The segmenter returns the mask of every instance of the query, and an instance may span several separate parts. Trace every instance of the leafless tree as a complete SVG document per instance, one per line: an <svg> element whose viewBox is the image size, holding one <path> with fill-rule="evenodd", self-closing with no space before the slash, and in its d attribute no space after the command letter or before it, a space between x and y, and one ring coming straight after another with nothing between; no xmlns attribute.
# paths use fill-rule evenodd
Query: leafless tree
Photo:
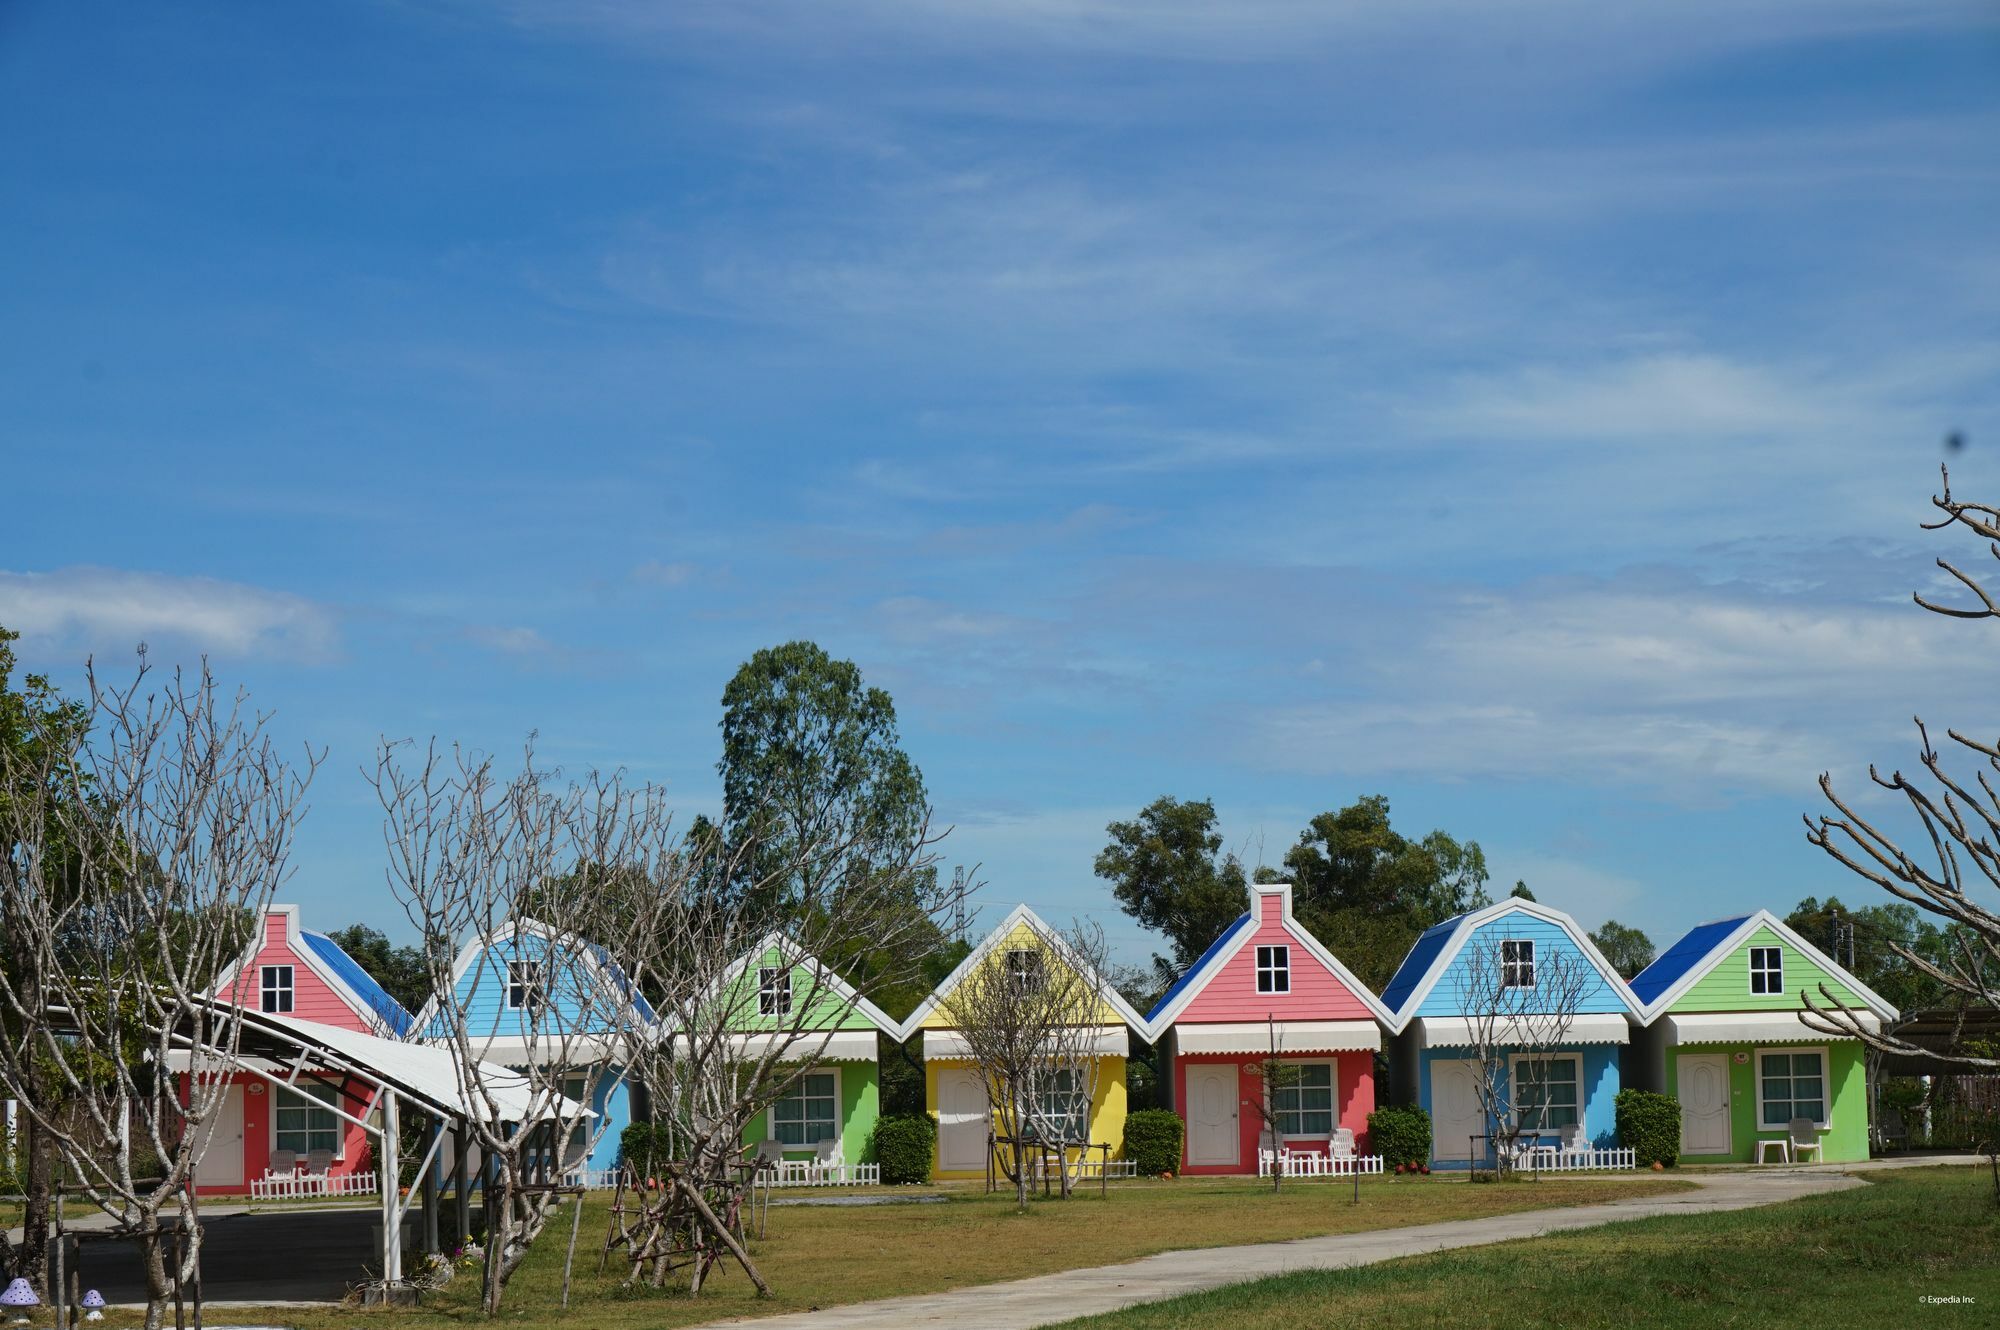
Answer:
<svg viewBox="0 0 2000 1330"><path fill-rule="evenodd" d="M293 840L317 757L308 749L296 765L280 757L264 715L222 692L208 671L160 677L142 662L134 680L108 687L89 671L89 732L41 733L23 747L0 746L0 788L10 789L0 838L12 851L0 864L0 922L13 962L0 968L0 1085L61 1156L73 1187L135 1239L142 1254L148 1295L146 1326L157 1327L175 1290L195 1276L202 1245L191 1188L195 1165L210 1142L237 1058L240 1009L208 998L216 978L239 953L288 870Z"/></svg>
<svg viewBox="0 0 2000 1330"><path fill-rule="evenodd" d="M1062 1195L1069 1196L1086 1160L1091 1112L1102 1070L1107 1026L1118 1023L1107 1014L1106 947L1101 927L1081 922L1066 930L1044 929L1031 919L997 945L938 1001L938 1007L978 1068L987 1093L993 1132L1002 1143L1003 1172L1015 1183L1017 1203L1025 1209L1030 1184L1029 1161L1036 1145L1059 1167Z"/></svg>
<svg viewBox="0 0 2000 1330"><path fill-rule="evenodd" d="M1484 1116L1492 1126L1497 1160L1503 1168L1513 1155L1520 1135L1549 1127L1546 1072L1552 1055L1563 1047L1583 1003L1602 980L1585 958L1574 951L1537 946L1533 939L1512 937L1490 928L1474 936L1465 947L1454 981L1475 1069L1474 1090Z"/></svg>
<svg viewBox="0 0 2000 1330"><path fill-rule="evenodd" d="M1284 1092L1299 1085L1302 1076L1297 1065L1283 1059L1282 1039L1274 1019L1268 1018L1268 1047L1265 1057L1257 1063L1260 1086L1260 1098L1245 1101L1262 1124L1261 1139L1269 1140L1272 1153L1272 1180L1274 1193L1281 1189L1286 1166L1286 1159L1280 1127L1280 1102Z"/></svg>
<svg viewBox="0 0 2000 1330"><path fill-rule="evenodd" d="M1885 776L1871 763L1868 775L1876 788L1898 798L1917 825L1912 837L1864 814L1858 801L1837 792L1830 773L1821 773L1818 784L1835 812L1806 817L1807 840L1866 881L1944 921L1948 952L1939 960L1892 942L1889 950L1956 998L1961 1010L2000 1007L2000 917L1988 904L2000 883L2000 743L1948 728L1946 746L1934 745L1929 727L1918 717L1919 761L1927 776L1908 777L1899 769ZM1943 1067L1988 1071L2000 1069L2000 1057L1920 1047L1876 1027L1874 1019L1822 986L1818 995L1806 994L1805 1024L1824 1033L1859 1039L1873 1051L1927 1058ZM1987 542L1987 551L2000 559L2000 508L1954 497L1947 472L1933 504L1939 515L1925 530L1962 528ZM1976 606L1947 605L1916 593L1913 600L1923 609L1955 619L2000 619L2000 603L1977 575L1942 557L1936 564L1976 599Z"/></svg>

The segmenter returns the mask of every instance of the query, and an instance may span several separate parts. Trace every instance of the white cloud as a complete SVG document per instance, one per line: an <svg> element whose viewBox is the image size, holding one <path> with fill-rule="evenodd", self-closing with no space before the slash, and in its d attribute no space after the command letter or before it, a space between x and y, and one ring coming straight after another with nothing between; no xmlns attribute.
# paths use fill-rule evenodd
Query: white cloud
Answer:
<svg viewBox="0 0 2000 1330"><path fill-rule="evenodd" d="M560 650L537 630L522 626L473 625L462 629L462 636L469 642L500 654L521 658L544 658L555 654Z"/></svg>
<svg viewBox="0 0 2000 1330"><path fill-rule="evenodd" d="M694 563L682 561L669 562L647 561L634 567L629 575L633 581L648 585L672 588L688 585L696 579L700 571Z"/></svg>
<svg viewBox="0 0 2000 1330"><path fill-rule="evenodd" d="M205 652L315 660L327 658L338 644L335 617L326 607L296 595L216 579L77 565L48 572L0 571L0 623L20 633L92 649L127 649L164 640Z"/></svg>

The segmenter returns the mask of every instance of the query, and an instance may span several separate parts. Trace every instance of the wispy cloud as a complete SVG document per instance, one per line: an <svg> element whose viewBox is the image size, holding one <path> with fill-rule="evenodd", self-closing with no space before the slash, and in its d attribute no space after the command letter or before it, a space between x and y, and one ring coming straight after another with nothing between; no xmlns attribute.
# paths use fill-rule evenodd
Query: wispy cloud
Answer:
<svg viewBox="0 0 2000 1330"><path fill-rule="evenodd" d="M335 653L338 639L337 620L332 610L299 596L218 579L89 566L76 566L45 572L0 571L0 623L26 635L44 636L60 644L94 650L130 649L143 642L221 654L280 657L300 661L323 661Z"/></svg>

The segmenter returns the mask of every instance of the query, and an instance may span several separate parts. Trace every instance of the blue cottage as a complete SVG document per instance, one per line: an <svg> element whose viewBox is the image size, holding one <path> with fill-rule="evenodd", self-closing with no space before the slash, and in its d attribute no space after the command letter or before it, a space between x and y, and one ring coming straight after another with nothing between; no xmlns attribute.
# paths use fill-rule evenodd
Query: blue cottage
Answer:
<svg viewBox="0 0 2000 1330"><path fill-rule="evenodd" d="M605 949L530 919L523 919L467 942L454 963L453 988L475 1059L518 1069L534 1066L564 1072L563 1090L570 1098L586 1103L596 1116L575 1128L565 1150L564 1168L596 1172L616 1167L622 1131L632 1122L636 1087L628 1084L617 1034L628 1011L650 1026L656 1019L652 1008ZM434 998L415 1018L425 1042L444 1042L451 1038L450 1018Z"/></svg>
<svg viewBox="0 0 2000 1330"><path fill-rule="evenodd" d="M1432 1115L1434 1166L1465 1169L1476 1158L1486 1158L1494 1128L1477 1091L1486 1066L1474 1050L1483 1043L1500 1050L1499 1098L1551 1134L1566 1126L1581 1125L1584 1142L1601 1150L1615 1145L1614 1099L1620 1087L1620 1057L1643 1010L1631 990L1571 917L1544 904L1513 898L1446 920L1422 934L1380 997L1392 1016L1390 1095L1393 1102L1419 1104ZM1566 1014L1567 1021L1551 1021L1550 1012ZM1550 1039L1550 1025L1560 1025L1560 1036Z"/></svg>

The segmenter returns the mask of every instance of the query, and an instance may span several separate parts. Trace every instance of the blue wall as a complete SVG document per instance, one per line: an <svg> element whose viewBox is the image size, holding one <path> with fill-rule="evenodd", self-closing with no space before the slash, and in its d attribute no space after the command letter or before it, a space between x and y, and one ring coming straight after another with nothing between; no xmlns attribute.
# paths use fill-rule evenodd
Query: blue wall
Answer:
<svg viewBox="0 0 2000 1330"><path fill-rule="evenodd" d="M1617 1146L1615 1127L1615 1098L1620 1088L1620 1045L1596 1044L1555 1048L1555 1054L1581 1054L1580 1078L1581 1117L1587 1139L1596 1147ZM1431 1068L1434 1061L1463 1061L1471 1056L1470 1050L1459 1048L1435 1048L1422 1051L1418 1091L1420 1107L1434 1114ZM1438 1141L1433 1141L1433 1163L1437 1168L1466 1168L1465 1161L1437 1159ZM1501 1076L1502 1098L1508 1095L1505 1070Z"/></svg>
<svg viewBox="0 0 2000 1330"><path fill-rule="evenodd" d="M1477 927L1451 960L1417 1011L1418 1016L1463 1016L1465 1003L1462 985L1468 958L1480 948L1497 947L1499 938L1534 940L1538 960L1560 953L1575 958L1597 975L1596 983L1575 1009L1579 1014L1626 1013L1629 1009L1621 994L1596 970L1596 964L1559 925L1524 913L1507 913Z"/></svg>

